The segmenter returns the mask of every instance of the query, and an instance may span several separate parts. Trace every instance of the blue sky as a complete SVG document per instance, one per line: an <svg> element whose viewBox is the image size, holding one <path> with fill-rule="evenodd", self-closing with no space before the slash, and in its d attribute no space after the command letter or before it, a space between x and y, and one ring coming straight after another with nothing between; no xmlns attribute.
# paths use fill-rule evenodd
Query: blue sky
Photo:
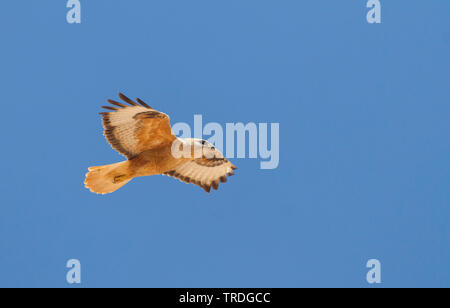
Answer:
<svg viewBox="0 0 450 308"><path fill-rule="evenodd" d="M67 259L80 259L82 266L82 285L90 287L368 287L365 263L373 257L382 261L382 285L386 287L450 286L450 119L450 2L442 0L422 1L382 1L382 25L367 24L365 1L260 0L82 1L82 23L78 25L66 23L66 1L22 1L3 2L0 20L0 80L2 92L2 166L0 205L0 287L72 287L65 282ZM148 101L152 106L170 115L172 122L193 122L193 114L202 114L205 122L280 122L280 166L274 170L260 170L258 159L233 159L239 170L217 191L208 196L200 188L161 176L138 178L111 195L97 196L84 189L83 182L87 167L123 160L105 141L98 112L107 99L115 97L118 91Z"/></svg>

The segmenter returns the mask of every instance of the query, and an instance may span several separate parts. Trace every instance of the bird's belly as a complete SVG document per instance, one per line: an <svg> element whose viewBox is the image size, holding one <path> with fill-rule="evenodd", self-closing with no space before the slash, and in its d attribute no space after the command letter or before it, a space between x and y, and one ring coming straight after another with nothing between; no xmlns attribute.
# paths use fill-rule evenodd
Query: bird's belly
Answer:
<svg viewBox="0 0 450 308"><path fill-rule="evenodd" d="M138 177L152 175L161 174L164 172L171 170L171 169L175 163L171 155L163 155L162 153L148 152L144 152L130 161L131 165L132 172L135 177Z"/></svg>

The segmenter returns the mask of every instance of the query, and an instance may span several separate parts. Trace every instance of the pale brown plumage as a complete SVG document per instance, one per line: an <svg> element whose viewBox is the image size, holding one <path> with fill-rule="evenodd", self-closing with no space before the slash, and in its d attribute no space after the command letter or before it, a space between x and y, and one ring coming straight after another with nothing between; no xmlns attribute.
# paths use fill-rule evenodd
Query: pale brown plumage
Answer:
<svg viewBox="0 0 450 308"><path fill-rule="evenodd" d="M163 174L177 178L182 181L200 186L209 193L212 188L217 190L220 182L227 182L227 176L233 175L236 167L230 162L217 150L206 141L194 139L179 139L172 133L169 116L154 109L138 98L135 102L119 92L119 96L125 103L109 100L112 106L103 106L108 112L99 113L102 115L105 137L112 147L127 158L128 160L114 164L89 168L84 185L95 193L104 194L112 192L123 186L135 177ZM183 157L177 158L172 155L172 147L174 141L192 147L191 157ZM200 156L195 150L201 147Z"/></svg>

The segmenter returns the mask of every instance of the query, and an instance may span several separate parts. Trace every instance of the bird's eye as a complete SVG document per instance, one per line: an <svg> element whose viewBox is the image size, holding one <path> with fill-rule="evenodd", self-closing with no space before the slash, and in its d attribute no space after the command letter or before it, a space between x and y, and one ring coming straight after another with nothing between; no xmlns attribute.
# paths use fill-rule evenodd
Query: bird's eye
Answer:
<svg viewBox="0 0 450 308"><path fill-rule="evenodd" d="M205 140L201 140L201 144L204 145L206 144L206 141Z"/></svg>

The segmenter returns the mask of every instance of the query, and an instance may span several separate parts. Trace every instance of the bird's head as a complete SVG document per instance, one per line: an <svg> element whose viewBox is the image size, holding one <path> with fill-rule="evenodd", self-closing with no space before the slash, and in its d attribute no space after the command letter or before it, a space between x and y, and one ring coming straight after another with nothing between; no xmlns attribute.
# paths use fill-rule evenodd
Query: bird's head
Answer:
<svg viewBox="0 0 450 308"><path fill-rule="evenodd" d="M205 140L197 138L188 138L183 140L186 140L188 145L192 146L194 150L214 150L215 148L212 144Z"/></svg>
<svg viewBox="0 0 450 308"><path fill-rule="evenodd" d="M216 151L215 147L209 142L205 140L197 138L184 138L182 139L181 139L183 146L183 148L192 150L191 151L191 153L192 157L196 157L197 158L205 156L209 158L218 156L217 157L221 155L220 152Z"/></svg>

